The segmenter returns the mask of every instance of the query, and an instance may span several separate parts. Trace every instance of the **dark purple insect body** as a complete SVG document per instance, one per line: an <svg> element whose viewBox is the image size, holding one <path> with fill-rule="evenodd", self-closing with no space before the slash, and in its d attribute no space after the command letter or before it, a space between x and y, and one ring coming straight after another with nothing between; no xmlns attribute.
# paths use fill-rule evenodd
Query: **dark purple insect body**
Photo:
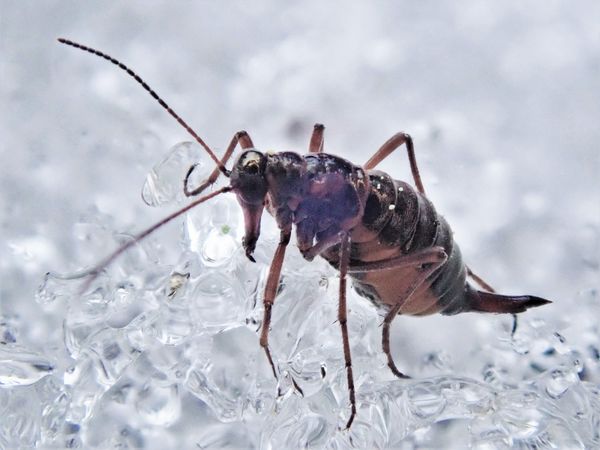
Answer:
<svg viewBox="0 0 600 450"><path fill-rule="evenodd" d="M424 315L439 313L448 315L471 311L516 313L546 301L530 296L502 296L476 290L467 281L467 269L463 262L459 247L454 243L450 227L428 199L405 182L392 179L387 173L374 170L367 170L335 155L319 153L303 156L290 152L263 154L253 149L240 155L231 174L231 185L243 210L246 223L245 250L250 259L258 238L263 207L275 218L280 230L289 230L295 225L297 245L306 260L310 261L318 254L338 269L341 242L345 234L350 241L349 274L355 281L354 286L358 293L378 305L393 307L401 303L399 314ZM428 264L437 267L410 295L402 296L402 292L408 292L414 279L418 278ZM437 252L408 265L391 262L408 255L427 254L434 247Z"/></svg>
<svg viewBox="0 0 600 450"><path fill-rule="evenodd" d="M356 414L356 403L347 323L346 282L348 276L352 278L357 292L385 311L382 335L382 346L392 372L400 378L409 378L398 370L392 358L389 343L390 324L397 315L457 314L464 312L518 313L550 302L537 296L500 296L464 264L459 248L453 240L451 229L426 196L417 165L412 140L406 133L396 133L361 167L337 156L323 152L323 125L316 124L305 156L293 152L263 153L256 150L248 134L242 131L235 134L220 160L197 134L136 74L116 59L94 49L63 39L58 40L63 43L97 55L117 65L140 83L203 147L216 164L216 168L206 180L193 190L189 189L188 180L195 167L190 168L184 181L184 191L187 196L197 196L214 183L221 174L230 178L230 185L200 197L139 234L89 271L88 286L97 274L127 249L166 223L197 205L223 193L234 192L244 213L245 235L242 244L250 261L260 234L261 218L265 209L275 218L281 234L267 278L263 300L264 310L260 340L276 379L278 374L269 350L268 339L272 309L276 296L285 252L295 228L298 248L308 262L320 255L340 272L338 319L341 327L351 409L346 428L350 427ZM380 162L403 144L407 150L415 187L374 169ZM238 145L244 150L234 163L231 172L225 167ZM484 290L478 290L469 283L469 278Z"/></svg>

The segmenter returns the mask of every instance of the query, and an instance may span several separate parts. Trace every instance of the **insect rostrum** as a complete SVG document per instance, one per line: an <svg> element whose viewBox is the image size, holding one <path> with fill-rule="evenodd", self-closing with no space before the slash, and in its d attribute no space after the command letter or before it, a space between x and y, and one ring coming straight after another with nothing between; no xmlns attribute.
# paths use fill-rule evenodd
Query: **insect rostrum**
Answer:
<svg viewBox="0 0 600 450"><path fill-rule="evenodd" d="M243 245L246 255L251 261L260 233L261 217L265 210L274 217L280 230L280 239L270 267L264 294L264 313L260 339L275 377L277 373L268 345L269 326L286 249L294 229L299 250L308 262L320 255L340 272L338 319L341 327L351 409L346 428L351 426L356 414L356 406L347 323L346 279L352 277L356 291L386 311L382 333L382 345L390 368L399 378L407 378L395 365L390 352L389 333L391 323L397 315L457 314L464 312L518 313L550 302L535 296L500 296L464 264L459 248L454 241L450 227L426 196L417 165L411 136L400 132L388 140L362 167L323 151L323 125L316 124L305 156L293 152L263 153L256 150L249 135L242 131L235 134L220 160L197 134L133 71L117 60L101 52L65 39L58 39L63 43L97 55L119 66L144 87L195 139L216 163L216 167L209 177L195 189L189 190L188 180L195 167L190 168L184 181L184 191L187 196L198 196L222 174L231 179L228 186L201 197L139 234L89 271L86 288L99 272L130 247L166 223L197 205L223 193L234 192L243 211L245 226ZM382 160L403 145L407 150L415 187L374 169ZM243 151L234 162L231 171L225 167L239 145ZM484 289L479 291L469 283L469 277Z"/></svg>

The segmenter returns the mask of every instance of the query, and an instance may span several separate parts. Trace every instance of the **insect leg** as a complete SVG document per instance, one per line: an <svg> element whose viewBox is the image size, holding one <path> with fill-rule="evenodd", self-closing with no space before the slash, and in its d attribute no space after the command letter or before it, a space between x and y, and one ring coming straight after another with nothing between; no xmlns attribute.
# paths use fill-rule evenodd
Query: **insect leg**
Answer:
<svg viewBox="0 0 600 450"><path fill-rule="evenodd" d="M290 240L291 232L290 228L285 230L281 230L280 241L274 255L269 271L266 283L263 301L264 306L263 321L260 340L260 344L263 348L270 364L274 375L276 379L278 378L274 363L268 345L268 336L271 318L271 312L279 283L282 266L285 254L286 248Z"/></svg>
<svg viewBox="0 0 600 450"><path fill-rule="evenodd" d="M397 369L391 354L389 338L390 327L393 320L399 313L401 308L410 298L414 293L427 279L431 275L447 261L447 255L442 247L432 247L411 255L405 255L383 261L377 262L366 263L354 265L350 268L349 273L361 273L394 269L411 266L416 267L428 266L421 269L421 272L408 289L398 300L397 304L389 311L384 319L382 337L382 348L388 359L388 365L393 373L400 378L410 378Z"/></svg>
<svg viewBox="0 0 600 450"><path fill-rule="evenodd" d="M467 266L466 268L468 276L469 276L478 284L484 289L488 291L489 292L494 293L496 292L494 288L493 288L486 282L480 277L477 275Z"/></svg>
<svg viewBox="0 0 600 450"><path fill-rule="evenodd" d="M198 195L209 186L215 183L220 174L222 173L219 167L216 167L207 179L203 181L200 185L191 191L188 188L188 180L194 170L198 164L194 164L189 168L184 180L184 193L187 197ZM234 136L221 160L221 165L224 167L232 155L239 141L240 146L244 149L253 148L253 143L250 137L246 131L239 131Z"/></svg>
<svg viewBox="0 0 600 450"><path fill-rule="evenodd" d="M324 139L324 135L323 137L325 126L318 123L314 125L314 129L311 138L309 146L309 153L320 153L323 151Z"/></svg>
<svg viewBox="0 0 600 450"><path fill-rule="evenodd" d="M339 266L340 276L339 293L338 320L341 326L345 364L347 373L347 381L351 406L351 415L346 425L346 429L350 428L356 414L356 408L355 391L352 368L350 347L348 334L347 323L346 288L346 281L349 263L350 255L349 249L350 245L349 235L345 234L342 238L340 248L340 261Z"/></svg>
<svg viewBox="0 0 600 450"><path fill-rule="evenodd" d="M388 361L388 365L394 375L400 378L411 378L401 372L400 372L395 364L391 353L389 337L391 323L398 314L403 304L408 301L417 288L434 272L439 268L442 263L438 262L433 264L422 272L411 288L408 295L406 295L406 300L400 302L389 311L384 320L382 335L382 347Z"/></svg>
<svg viewBox="0 0 600 450"><path fill-rule="evenodd" d="M384 143L378 151L367 161L363 167L368 170L375 167L395 150L403 144L406 144L407 151L412 174L416 187L421 194L425 194L425 192L418 168L414 151L413 142L411 136L402 132L397 133Z"/></svg>
<svg viewBox="0 0 600 450"><path fill-rule="evenodd" d="M313 246L306 249L299 248L303 256L307 261L311 261L318 255L329 248L339 243L342 238L339 232L334 232L316 242Z"/></svg>
<svg viewBox="0 0 600 450"><path fill-rule="evenodd" d="M395 269L406 267L412 267L434 263L441 265L447 260L447 255L443 247L437 246L424 249L409 255L403 255L385 260L381 261L369 262L356 264L352 264L348 270L348 274L359 273L363 273Z"/></svg>
<svg viewBox="0 0 600 450"><path fill-rule="evenodd" d="M518 323L518 319L517 314L513 313L512 315L513 319L513 325L511 331L511 337L513 337L517 329Z"/></svg>

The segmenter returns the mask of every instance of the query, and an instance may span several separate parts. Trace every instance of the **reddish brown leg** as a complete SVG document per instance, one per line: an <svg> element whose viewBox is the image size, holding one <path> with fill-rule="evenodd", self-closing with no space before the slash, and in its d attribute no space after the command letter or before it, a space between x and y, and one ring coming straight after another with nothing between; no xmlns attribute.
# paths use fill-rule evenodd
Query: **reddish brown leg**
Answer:
<svg viewBox="0 0 600 450"><path fill-rule="evenodd" d="M300 250L303 256L307 261L311 261L318 255L329 248L339 243L342 238L339 232L335 232L324 238L320 240L313 246L305 250Z"/></svg>
<svg viewBox="0 0 600 450"><path fill-rule="evenodd" d="M447 255L443 247L438 246L436 247L428 248L411 255L404 255L386 260L352 265L347 273L362 273L395 269L406 267L420 267L427 265L421 272L403 296L399 297L397 304L388 313L384 319L382 337L382 346L388 360L388 365L393 373L400 378L410 378L397 369L391 354L389 339L389 332L392 321L399 313L402 306L427 279L432 274L445 263L447 259Z"/></svg>
<svg viewBox="0 0 600 450"><path fill-rule="evenodd" d="M359 264L354 264L349 267L348 273L362 273L387 270L395 269L405 267L413 267L431 263L442 264L447 260L447 255L442 246L437 246L422 250L410 255L404 255L381 261L363 263Z"/></svg>
<svg viewBox="0 0 600 450"><path fill-rule="evenodd" d="M356 415L356 408L355 391L352 368L350 347L348 334L347 323L346 288L346 279L349 263L349 259L350 241L348 235L344 234L341 239L339 268L340 274L339 295L338 318L341 328L343 343L343 347L347 377L347 381L351 406L351 414L345 429L349 429Z"/></svg>
<svg viewBox="0 0 600 450"><path fill-rule="evenodd" d="M216 167L207 179L203 181L200 185L191 191L188 190L188 180L197 165L196 163L189 168L184 180L184 194L189 197L197 195L209 186L215 183L221 173L220 167ZM253 148L253 143L250 137L246 131L239 131L234 136L221 160L221 163L224 167L232 155L239 141L240 146L244 149Z"/></svg>
<svg viewBox="0 0 600 450"><path fill-rule="evenodd" d="M415 156L413 142L411 136L405 133L401 132L391 137L388 141L384 143L378 151L365 163L364 168L368 170L375 167L395 150L403 144L406 144L407 151L412 174L416 187L421 194L425 194L425 192L419 172Z"/></svg>
<svg viewBox="0 0 600 450"><path fill-rule="evenodd" d="M271 312L277 291L283 262L285 254L286 248L290 240L291 230L281 230L280 241L274 255L269 271L266 283L263 302L264 306L263 321L260 340L260 344L263 348L270 364L275 378L278 379L277 373L275 367L268 345L268 336L271 318Z"/></svg>
<svg viewBox="0 0 600 450"><path fill-rule="evenodd" d="M406 293L405 299L399 299L398 303L389 311L384 320L382 336L382 348L387 357L388 365L391 370L398 378L411 378L399 371L393 360L391 353L389 337L391 323L399 313L402 306L427 279L432 274L442 265L443 265L447 258L446 257L441 260L430 260L431 265L424 269Z"/></svg>
<svg viewBox="0 0 600 450"><path fill-rule="evenodd" d="M320 153L323 151L324 141L324 125L318 123L314 125L314 129L311 138L309 146L309 153Z"/></svg>
<svg viewBox="0 0 600 450"><path fill-rule="evenodd" d="M494 288L493 288L486 282L472 271L470 267L466 267L467 273L472 279L484 289L489 292L494 293L496 292Z"/></svg>

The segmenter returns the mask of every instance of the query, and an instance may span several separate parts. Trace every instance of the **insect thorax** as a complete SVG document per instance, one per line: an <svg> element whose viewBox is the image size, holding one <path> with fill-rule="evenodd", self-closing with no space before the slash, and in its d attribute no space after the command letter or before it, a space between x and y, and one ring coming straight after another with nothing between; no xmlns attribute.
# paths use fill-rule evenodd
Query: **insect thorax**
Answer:
<svg viewBox="0 0 600 450"><path fill-rule="evenodd" d="M268 210L276 219L280 228L290 227L293 222L297 227L298 243L301 248L312 245L314 238L321 239L331 234L349 230L361 219L369 189L369 181L363 169L337 156L321 153L301 156L291 151L268 155L265 172L269 188L268 195Z"/></svg>

